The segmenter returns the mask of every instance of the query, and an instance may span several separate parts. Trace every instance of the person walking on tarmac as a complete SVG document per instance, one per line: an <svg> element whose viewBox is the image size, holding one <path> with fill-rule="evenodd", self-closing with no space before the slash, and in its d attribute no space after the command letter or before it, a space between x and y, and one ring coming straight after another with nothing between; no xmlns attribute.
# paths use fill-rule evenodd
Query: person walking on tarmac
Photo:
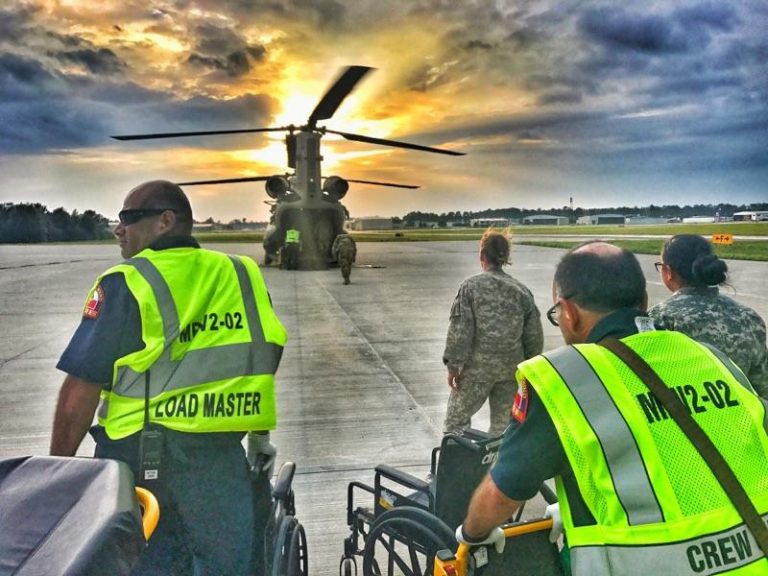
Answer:
<svg viewBox="0 0 768 576"><path fill-rule="evenodd" d="M466 279L460 286L451 308L449 325L443 357L448 372L447 381L451 391L448 401L443 429L444 433L459 433L471 425L471 419L488 399L490 409L490 434L501 435L510 423L510 409L516 393L515 370L519 363L540 353L543 346L543 331L539 312L531 292L524 284L504 271L502 266L509 263L510 245L506 234L490 229L480 239L479 262L482 272Z"/></svg>
<svg viewBox="0 0 768 576"><path fill-rule="evenodd" d="M274 380L287 334L274 312L258 266L251 259L202 249L191 235L193 221L190 203L181 188L168 181L150 181L132 189L126 197L115 232L125 261L107 270L96 281L85 305L81 322L56 366L66 373L56 407L50 451L51 455L74 456L88 429L96 442L95 457L121 459L132 468L137 484L155 492L161 507L160 521L133 575L244 576L263 572L253 550L264 549L259 542L270 508L258 518L249 513L255 500L268 503L269 478L264 474L250 475L249 462L263 462L268 469L275 453L267 432L276 426ZM242 439L249 432L249 454L244 453ZM101 397L97 425L90 426Z"/></svg>
<svg viewBox="0 0 768 576"><path fill-rule="evenodd" d="M297 229L291 228L286 231L284 244L281 255L281 267L290 270L296 270L299 266L299 258L301 250L300 231Z"/></svg>
<svg viewBox="0 0 768 576"><path fill-rule="evenodd" d="M353 237L345 232L336 236L332 246L332 255L337 261L341 270L344 285L350 284L350 277L352 265L355 261L356 257L356 245Z"/></svg>
<svg viewBox="0 0 768 576"><path fill-rule="evenodd" d="M514 423L506 430L496 463L474 493L464 523L457 530L457 539L468 544L491 543L503 550L505 536L499 527L550 478L555 478L559 500L559 514L552 510L550 515L561 518L574 576L618 574L624 576L717 574L768 575L768 533L764 524L768 513L768 434L763 424L767 410L742 372L725 355L676 331L657 331L645 312L647 297L642 269L633 254L607 243L592 242L567 252L557 267L553 288L553 304L546 316L559 327L567 345L521 363L516 374L520 386L513 408Z"/></svg>

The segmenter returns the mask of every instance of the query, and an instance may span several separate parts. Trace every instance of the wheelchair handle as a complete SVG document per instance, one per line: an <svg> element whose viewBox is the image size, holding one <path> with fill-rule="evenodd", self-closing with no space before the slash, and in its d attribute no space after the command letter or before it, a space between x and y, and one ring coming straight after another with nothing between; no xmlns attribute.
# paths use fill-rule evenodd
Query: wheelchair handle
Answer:
<svg viewBox="0 0 768 576"><path fill-rule="evenodd" d="M159 520L160 513L158 501L154 495L147 489L140 487L135 487L136 494L140 505L142 508L142 523L145 540L149 540L156 527Z"/></svg>
<svg viewBox="0 0 768 576"><path fill-rule="evenodd" d="M290 491L296 468L296 464L293 462L285 462L279 470L273 490L273 496L277 499L282 499L286 498Z"/></svg>
<svg viewBox="0 0 768 576"><path fill-rule="evenodd" d="M433 576L466 576L471 546L464 543L460 543L455 554L451 557L445 556L438 553L434 567ZM504 534L506 538L510 538L538 531L551 530L553 523L553 518L545 518L540 520L517 525L511 525L503 526Z"/></svg>

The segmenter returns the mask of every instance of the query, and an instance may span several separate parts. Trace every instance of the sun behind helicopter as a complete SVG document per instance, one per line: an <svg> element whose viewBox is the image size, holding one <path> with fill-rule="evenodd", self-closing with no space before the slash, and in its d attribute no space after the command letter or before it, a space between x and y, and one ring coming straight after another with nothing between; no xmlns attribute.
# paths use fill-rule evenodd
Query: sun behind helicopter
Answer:
<svg viewBox="0 0 768 576"><path fill-rule="evenodd" d="M335 264L331 249L334 238L343 232L348 211L340 201L347 193L350 182L364 184L413 189L419 186L376 181L344 179L338 176L322 177L321 164L320 140L326 133L339 135L348 140L457 156L465 154L456 151L436 148L398 141L377 138L337 131L317 126L317 121L330 119L346 97L372 68L361 66L346 67L321 99L304 125L228 130L146 134L112 136L118 140L136 140L277 131L285 131L288 166L294 172L282 175L262 176L183 182L178 183L182 186L264 181L267 193L272 200L270 223L264 236L265 265L276 261L285 241L286 231L293 229L299 231L301 244L299 267L303 269L322 269Z"/></svg>

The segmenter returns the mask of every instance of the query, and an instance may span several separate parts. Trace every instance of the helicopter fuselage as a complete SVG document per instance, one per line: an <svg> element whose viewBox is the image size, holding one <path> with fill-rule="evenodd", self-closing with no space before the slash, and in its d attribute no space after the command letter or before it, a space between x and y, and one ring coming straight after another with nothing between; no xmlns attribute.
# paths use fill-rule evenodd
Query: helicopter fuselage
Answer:
<svg viewBox="0 0 768 576"><path fill-rule="evenodd" d="M299 268L311 269L326 268L334 262L331 249L335 236L343 232L347 213L346 209L339 201L339 195L322 190L320 140L322 135L318 132L301 131L287 136L287 145L295 151L294 165L295 173L289 180L289 189L276 198L269 226L263 240L266 262L275 261L285 240L286 232L291 229L299 230L301 250L299 258Z"/></svg>

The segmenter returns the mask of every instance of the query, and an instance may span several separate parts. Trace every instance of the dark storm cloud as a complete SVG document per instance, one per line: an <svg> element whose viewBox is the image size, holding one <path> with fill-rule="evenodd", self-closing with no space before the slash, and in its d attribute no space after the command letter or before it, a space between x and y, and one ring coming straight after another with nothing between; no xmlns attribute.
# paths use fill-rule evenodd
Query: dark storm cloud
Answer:
<svg viewBox="0 0 768 576"><path fill-rule="evenodd" d="M0 54L0 102L18 100L28 98L36 98L40 94L60 91L66 87L66 83L61 75L55 74L47 70L39 61L14 54Z"/></svg>
<svg viewBox="0 0 768 576"><path fill-rule="evenodd" d="M688 49L686 37L672 26L668 20L660 16L635 13L630 13L621 8L596 8L585 11L579 21L579 26L582 32L590 39L611 49L658 54L673 52L681 52Z"/></svg>
<svg viewBox="0 0 768 576"><path fill-rule="evenodd" d="M28 26L32 20L35 10L30 7L21 7L23 8L0 9L0 41L15 42L22 38L28 32Z"/></svg>
<svg viewBox="0 0 768 576"><path fill-rule="evenodd" d="M227 100L199 97L180 101L166 93L149 90L130 82L97 82L89 78L50 71L39 61L13 54L0 54L0 133L0 152L23 154L106 144L109 134L167 131L228 129L267 125L277 105L268 96L247 95Z"/></svg>
<svg viewBox="0 0 768 576"><path fill-rule="evenodd" d="M241 76L250 71L251 65L247 54L243 51L238 51L230 54L225 57L215 57L194 53L188 57L187 63L194 66L201 66L208 69L224 72L228 76L234 78Z"/></svg>
<svg viewBox="0 0 768 576"><path fill-rule="evenodd" d="M93 112L91 104L84 102L68 101L51 98L42 98L33 102L0 102L0 125L4 127L0 134L0 151L4 153L22 154L89 146L103 143L107 128L103 120Z"/></svg>
<svg viewBox="0 0 768 576"><path fill-rule="evenodd" d="M193 35L197 40L195 51L205 54L219 55L226 54L243 47L246 43L240 36L231 29L215 25L209 22L205 22L195 27Z"/></svg>
<svg viewBox="0 0 768 576"><path fill-rule="evenodd" d="M76 64L82 66L92 73L98 75L107 74L105 75L121 73L128 65L122 60L111 50L106 48L93 49L89 48L76 50L59 52L51 54L61 61Z"/></svg>
<svg viewBox="0 0 768 576"><path fill-rule="evenodd" d="M674 12L675 19L686 29L691 29L700 27L727 32L733 30L740 20L735 10L731 5L724 3L703 2L698 4L681 8Z"/></svg>
<svg viewBox="0 0 768 576"><path fill-rule="evenodd" d="M61 34L57 32L49 30L44 30L43 34L45 38L52 40L57 44L65 48L78 48L84 46L93 46L90 43L75 35L65 34Z"/></svg>
<svg viewBox="0 0 768 576"><path fill-rule="evenodd" d="M195 27L194 36L198 39L194 50L186 61L190 65L224 73L231 78L236 78L246 74L252 69L252 62L262 62L266 56L266 47L256 44L250 44L239 34L230 28L223 27L207 22Z"/></svg>
<svg viewBox="0 0 768 576"><path fill-rule="evenodd" d="M269 127L272 113L277 104L267 96L250 94L227 100L218 100L206 97L196 97L185 100L167 99L132 107L126 114L124 108L119 109L122 115L118 121L113 122L109 134L129 134L227 130ZM181 146L225 150L252 146L255 138L260 138L260 134L231 135L159 139L122 143L129 150L137 148L152 149L171 149Z"/></svg>

